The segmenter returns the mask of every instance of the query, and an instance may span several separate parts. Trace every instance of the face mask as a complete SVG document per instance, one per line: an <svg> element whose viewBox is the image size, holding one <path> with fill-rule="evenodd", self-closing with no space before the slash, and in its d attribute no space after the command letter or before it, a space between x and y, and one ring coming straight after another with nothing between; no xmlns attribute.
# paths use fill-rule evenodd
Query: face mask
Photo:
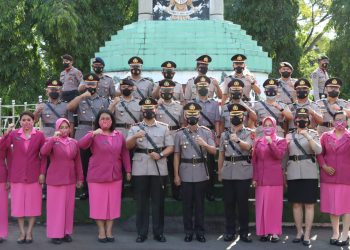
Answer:
<svg viewBox="0 0 350 250"><path fill-rule="evenodd" d="M231 93L231 99L238 100L236 99L241 99L242 96L240 92L239 91L235 91Z"/></svg>
<svg viewBox="0 0 350 250"><path fill-rule="evenodd" d="M112 124L112 121L110 120L100 120L99 123L100 128L103 130L111 129L110 128Z"/></svg>
<svg viewBox="0 0 350 250"><path fill-rule="evenodd" d="M208 89L206 88L202 88L198 89L198 94L201 96L207 96L208 94Z"/></svg>
<svg viewBox="0 0 350 250"><path fill-rule="evenodd" d="M299 128L303 129L305 128L309 125L309 121L305 120L298 120L297 122L296 120L296 124Z"/></svg>
<svg viewBox="0 0 350 250"><path fill-rule="evenodd" d="M282 73L281 71L281 76L284 78L289 78L291 75L291 73L287 71L283 71Z"/></svg>
<svg viewBox="0 0 350 250"><path fill-rule="evenodd" d="M196 125L198 123L199 119L198 117L191 117L187 118L187 123L192 126Z"/></svg>
<svg viewBox="0 0 350 250"><path fill-rule="evenodd" d="M243 123L243 119L237 116L233 116L230 120L232 125L237 126L241 125Z"/></svg>
<svg viewBox="0 0 350 250"><path fill-rule="evenodd" d="M143 112L143 117L146 119L150 120L154 118L155 116L155 112L151 110L147 110Z"/></svg>
<svg viewBox="0 0 350 250"><path fill-rule="evenodd" d="M345 130L347 126L347 123L344 121L335 121L334 124L334 126L336 130Z"/></svg>
<svg viewBox="0 0 350 250"><path fill-rule="evenodd" d="M321 68L327 69L328 67L328 63L324 63L320 65L323 67Z"/></svg>
<svg viewBox="0 0 350 250"><path fill-rule="evenodd" d="M60 94L59 92L50 92L49 95L50 98L53 99L58 99Z"/></svg>
<svg viewBox="0 0 350 250"><path fill-rule="evenodd" d="M165 70L167 71L163 71L163 75L165 79L171 79L175 76L173 75L176 73L171 70Z"/></svg>
<svg viewBox="0 0 350 250"><path fill-rule="evenodd" d="M63 63L63 67L66 69L69 68L70 64L71 63Z"/></svg>
<svg viewBox="0 0 350 250"><path fill-rule="evenodd" d="M21 125L24 130L32 130L34 125L34 122L32 121L24 121L26 122L21 122Z"/></svg>
<svg viewBox="0 0 350 250"><path fill-rule="evenodd" d="M299 90L297 91L296 92L298 100L299 99L303 99L307 97L308 95L308 91L304 90Z"/></svg>
<svg viewBox="0 0 350 250"><path fill-rule="evenodd" d="M91 95L94 95L96 92L96 88L89 87L88 86L87 91L89 91Z"/></svg>
<svg viewBox="0 0 350 250"><path fill-rule="evenodd" d="M275 97L277 95L277 91L274 89L266 89L265 91L266 97Z"/></svg>
<svg viewBox="0 0 350 250"><path fill-rule="evenodd" d="M200 72L200 73L205 75L207 73L208 69L208 67L203 66L199 66L201 67L198 67L198 72Z"/></svg>
<svg viewBox="0 0 350 250"><path fill-rule="evenodd" d="M264 135L266 136L270 136L275 133L275 128L271 127L264 127L263 130Z"/></svg>
<svg viewBox="0 0 350 250"><path fill-rule="evenodd" d="M333 91L328 92L328 95L333 98L335 98L339 96L340 92L335 90L331 90Z"/></svg>
<svg viewBox="0 0 350 250"><path fill-rule="evenodd" d="M132 68L131 70L131 74L134 75L140 75L141 73L141 69L139 68Z"/></svg>
<svg viewBox="0 0 350 250"><path fill-rule="evenodd" d="M102 73L103 71L103 67L94 67L94 72L98 74Z"/></svg>
<svg viewBox="0 0 350 250"><path fill-rule="evenodd" d="M160 94L161 98L163 98L165 100L171 100L173 97L173 93L162 93Z"/></svg>
<svg viewBox="0 0 350 250"><path fill-rule="evenodd" d="M132 92L132 90L125 88L127 89L123 89L122 91L122 95L125 96L130 96Z"/></svg>
<svg viewBox="0 0 350 250"><path fill-rule="evenodd" d="M243 72L244 68L245 67L238 66L234 68L234 71L239 74L241 74Z"/></svg>

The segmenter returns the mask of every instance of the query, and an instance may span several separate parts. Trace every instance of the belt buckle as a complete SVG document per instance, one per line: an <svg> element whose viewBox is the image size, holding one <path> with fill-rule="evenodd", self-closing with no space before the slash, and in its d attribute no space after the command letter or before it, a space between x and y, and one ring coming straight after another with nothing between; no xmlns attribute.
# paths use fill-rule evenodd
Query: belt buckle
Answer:
<svg viewBox="0 0 350 250"><path fill-rule="evenodd" d="M234 156L231 156L231 162L234 163L235 163L235 161Z"/></svg>
<svg viewBox="0 0 350 250"><path fill-rule="evenodd" d="M294 161L299 161L299 156L298 155L294 155Z"/></svg>
<svg viewBox="0 0 350 250"><path fill-rule="evenodd" d="M333 126L332 122L328 122L328 128L334 127Z"/></svg>
<svg viewBox="0 0 350 250"><path fill-rule="evenodd" d="M192 163L193 165L198 164L197 159L196 158L192 158Z"/></svg>

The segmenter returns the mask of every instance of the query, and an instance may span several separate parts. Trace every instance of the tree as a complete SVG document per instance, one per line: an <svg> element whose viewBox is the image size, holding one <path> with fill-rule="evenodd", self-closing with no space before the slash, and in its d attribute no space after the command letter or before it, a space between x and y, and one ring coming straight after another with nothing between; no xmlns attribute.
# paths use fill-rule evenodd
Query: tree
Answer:
<svg viewBox="0 0 350 250"><path fill-rule="evenodd" d="M296 33L298 28L297 21L299 10L298 0L282 0L278 1L272 0L266 0L262 1L258 0L227 0L225 3L225 19L241 25L254 40L258 41L258 44L262 46L264 50L268 52L273 61L273 67L271 76L278 77L278 66L281 61L289 61L294 67L296 69L294 75L299 76L298 65L302 50L296 38Z"/></svg>

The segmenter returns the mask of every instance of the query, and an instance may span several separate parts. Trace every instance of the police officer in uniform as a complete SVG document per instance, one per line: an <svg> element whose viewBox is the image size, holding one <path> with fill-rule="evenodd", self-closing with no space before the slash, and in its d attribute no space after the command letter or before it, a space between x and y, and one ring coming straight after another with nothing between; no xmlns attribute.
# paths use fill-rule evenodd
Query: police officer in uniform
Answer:
<svg viewBox="0 0 350 250"><path fill-rule="evenodd" d="M294 118L295 118L295 113L298 108L303 108L308 109L308 114L310 115L309 120L310 120L309 127L309 128L316 129L317 125L317 124L321 124L323 122L323 118L318 106L313 102L308 99L308 96L310 92L311 85L309 81L306 79L303 78L299 79L295 82L294 87L296 94L296 98L295 102L289 105L289 107L292 113ZM289 121L289 131L294 130L295 128L294 120L290 120L292 121Z"/></svg>
<svg viewBox="0 0 350 250"><path fill-rule="evenodd" d="M136 98L141 99L152 96L152 92L154 88L154 84L152 80L149 78L142 77L141 73L142 71L143 60L139 57L135 56L129 59L128 63L130 67L131 76L129 76L126 78L134 82L135 87L135 91L133 91L133 96ZM117 94L121 96L120 88L119 86L118 89Z"/></svg>
<svg viewBox="0 0 350 250"><path fill-rule="evenodd" d="M274 117L277 123L277 135L284 138L284 133L288 132L283 130L284 122L287 121L287 122L293 119L293 116L288 106L280 101L277 101L278 81L275 79L267 79L263 84L264 90L266 97L266 101L259 101L254 104L254 109L257 115L258 119L257 118L258 126L256 132L257 137L263 136L262 123L263 119L269 116Z"/></svg>
<svg viewBox="0 0 350 250"><path fill-rule="evenodd" d="M177 131L175 135L174 166L174 181L177 186L181 185L183 204L183 219L185 234L184 242L188 242L192 241L194 232L196 235L196 239L200 242L205 242L206 240L204 234L204 205L208 179L209 179L209 175L206 163L208 154L214 155L216 151L215 143L212 136L212 132L208 128L198 125L200 115L201 107L198 103L189 103L184 106L184 115L187 122L188 126ZM193 220L193 212L194 214L194 223Z"/></svg>
<svg viewBox="0 0 350 250"><path fill-rule="evenodd" d="M162 69L162 74L164 78L164 80L172 80L175 74L175 72L176 64L172 61L166 61L161 65ZM184 96L183 91L182 84L179 83L175 81L173 81L175 84L173 99L182 103L184 102ZM159 82L155 82L155 87L153 91L153 98L158 99L159 99L160 95L159 94L160 89Z"/></svg>
<svg viewBox="0 0 350 250"><path fill-rule="evenodd" d="M333 129L333 120L334 114L338 111L345 111L348 117L350 117L350 106L349 102L339 98L340 90L341 85L342 87L342 80L338 78L329 78L325 83L325 93L327 94L327 98L321 99L316 102L316 103L320 110L323 116L323 120L322 124L318 126L317 130L320 136L325 132Z"/></svg>
<svg viewBox="0 0 350 250"><path fill-rule="evenodd" d="M247 110L242 104L229 104L228 107L231 128L221 134L220 145L220 150L218 162L218 171L219 181L222 181L223 185L224 202L226 225L224 237L224 241L234 241L236 234L236 205L238 209L238 219L240 227L239 230L240 240L246 242L253 242L249 234L249 207L248 203L249 193L249 189L252 177L252 167L249 156L252 147L254 135L251 129L244 127L244 114Z"/></svg>
<svg viewBox="0 0 350 250"><path fill-rule="evenodd" d="M115 84L114 80L110 77L104 74L103 73L103 69L104 71L105 64L104 60L100 57L95 57L92 63L92 66L93 70L100 80L97 89L97 94L107 99L113 99L116 95L116 91ZM84 92L85 90L86 85L84 84L80 84L79 87L79 92Z"/></svg>
<svg viewBox="0 0 350 250"><path fill-rule="evenodd" d="M88 74L84 76L84 84L86 84L86 91L80 95L76 97L68 103L67 108L72 112L76 112L78 116L79 120L79 124L76 130L75 137L76 141L80 139L89 131L93 130L93 123L99 111L103 109L107 109L109 104L107 99L103 97L98 96L97 91L98 84L99 78L96 74ZM86 180L87 173L88 167L88 163L91 153L89 150L81 150L81 157L84 173L85 184L84 185L84 192L80 197L82 200L87 199L88 195L88 190Z"/></svg>
<svg viewBox="0 0 350 250"><path fill-rule="evenodd" d="M109 105L109 110L114 113L115 118L116 122L116 128L122 132L125 138L126 138L129 130L132 125L141 121L143 117L142 118L141 108L139 104L139 99L134 98L132 94L134 90L134 82L126 78L126 79L121 80L120 84L121 96L114 98L113 102Z"/></svg>
<svg viewBox="0 0 350 250"><path fill-rule="evenodd" d="M160 122L155 119L156 115L156 109L157 101L152 98L143 98L139 104L142 109L143 117L143 121L131 127L129 131L126 143L128 150L134 149L132 172L135 196L136 200L136 224L138 235L136 242L141 243L147 239L149 223L149 200L151 197L152 213L152 222L154 239L160 242L165 242L167 238L163 235L164 227L164 204L166 179L168 174L167 168L166 157L172 153L174 148L174 141L171 135L167 124Z"/></svg>
<svg viewBox="0 0 350 250"><path fill-rule="evenodd" d="M233 67L234 73L231 75L227 76L224 78L223 89L223 103L225 103L226 99L229 98L229 91L227 86L228 84L233 78L242 80L244 84L243 95L242 99L244 100L242 101L250 101L250 94L252 89L256 95L260 95L261 91L253 74L249 72L245 71L246 67L245 61L247 58L245 55L241 54L237 54L231 57L231 61L233 62Z"/></svg>
<svg viewBox="0 0 350 250"><path fill-rule="evenodd" d="M36 123L40 118L43 125L41 129L46 137L53 137L55 130L55 125L56 121L60 118L65 118L72 122L73 120L72 113L68 111L66 102L62 102L60 98L63 83L61 81L53 79L49 79L46 84L46 92L48 96L48 100L43 103L39 103L34 113L35 121ZM70 130L73 131L73 126Z"/></svg>
<svg viewBox="0 0 350 250"><path fill-rule="evenodd" d="M176 84L172 80L165 79L159 82L160 94L161 99L162 98L163 102L158 105L156 120L164 123L169 125L170 134L174 137L176 131L182 127L184 122L183 115L183 110L182 106L179 101L174 101L173 97L175 93ZM172 195L175 200L179 200L181 199L180 195L180 191L179 187L175 185L173 181L174 177L174 171L173 164L174 154L170 154L168 157L167 162L168 169L170 182L171 186Z"/></svg>
<svg viewBox="0 0 350 250"><path fill-rule="evenodd" d="M242 99L243 95L244 82L243 81L239 79L233 78L228 84L229 102L225 103L221 110L221 127L220 131L222 132L226 129L230 129L231 127L231 121L230 113L228 109L228 105L233 104L240 104L245 107L246 111L244 111L244 120L243 122L245 127L253 128L256 126L255 125L257 117L255 111L250 107L252 103L248 102L244 102Z"/></svg>
<svg viewBox="0 0 350 250"><path fill-rule="evenodd" d="M295 83L297 79L291 78L293 71L294 70L292 65L288 62L281 62L279 66L279 72L281 76L281 78L277 79L279 83L278 88L278 95L277 100L284 103L285 104L289 105L293 103L295 101L296 97L296 93L294 87L294 83Z"/></svg>
<svg viewBox="0 0 350 250"><path fill-rule="evenodd" d="M192 100L196 98L197 97L196 86L194 82L194 80L199 76L206 76L206 75L208 71L208 66L209 64L212 60L210 56L206 55L202 55L196 59L197 63L197 65L196 69L198 73L197 77L193 77L188 80L185 89L185 95L184 97L187 102ZM210 83L211 83L209 87L208 94L209 98L214 98L214 94L215 92L217 96L220 100L222 97L222 92L218 82L216 79L210 77Z"/></svg>
<svg viewBox="0 0 350 250"><path fill-rule="evenodd" d="M329 78L328 72L329 58L324 55L320 57L319 56L318 61L319 67L311 74L311 78L312 82L314 99L316 101L325 97L326 97L325 84L325 83Z"/></svg>
<svg viewBox="0 0 350 250"><path fill-rule="evenodd" d="M79 84L82 82L83 78L81 71L74 67L73 66L73 57L70 55L66 54L61 57L63 61L64 70L61 72L60 76L60 80L63 84L62 95L62 100L65 102L69 102L79 95L78 88Z"/></svg>

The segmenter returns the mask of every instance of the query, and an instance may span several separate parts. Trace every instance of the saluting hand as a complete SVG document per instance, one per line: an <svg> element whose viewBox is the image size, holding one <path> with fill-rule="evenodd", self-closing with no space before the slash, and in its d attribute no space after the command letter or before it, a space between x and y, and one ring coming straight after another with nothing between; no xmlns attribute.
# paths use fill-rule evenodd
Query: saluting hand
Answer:
<svg viewBox="0 0 350 250"><path fill-rule="evenodd" d="M199 136L197 136L195 140L197 144L204 147L207 146L207 143L203 140L204 139Z"/></svg>
<svg viewBox="0 0 350 250"><path fill-rule="evenodd" d="M335 173L335 169L329 166L326 165L322 167L323 169L328 175L333 176Z"/></svg>
<svg viewBox="0 0 350 250"><path fill-rule="evenodd" d="M101 128L96 129L94 132L93 130L93 135L95 136L96 135L104 133L103 132Z"/></svg>
<svg viewBox="0 0 350 250"><path fill-rule="evenodd" d="M181 180L179 176L180 175L178 175L174 177L174 182L176 186L180 186L181 184Z"/></svg>
<svg viewBox="0 0 350 250"><path fill-rule="evenodd" d="M140 130L136 133L135 133L134 137L137 139L142 138L144 137L146 133L144 132L146 131Z"/></svg>

